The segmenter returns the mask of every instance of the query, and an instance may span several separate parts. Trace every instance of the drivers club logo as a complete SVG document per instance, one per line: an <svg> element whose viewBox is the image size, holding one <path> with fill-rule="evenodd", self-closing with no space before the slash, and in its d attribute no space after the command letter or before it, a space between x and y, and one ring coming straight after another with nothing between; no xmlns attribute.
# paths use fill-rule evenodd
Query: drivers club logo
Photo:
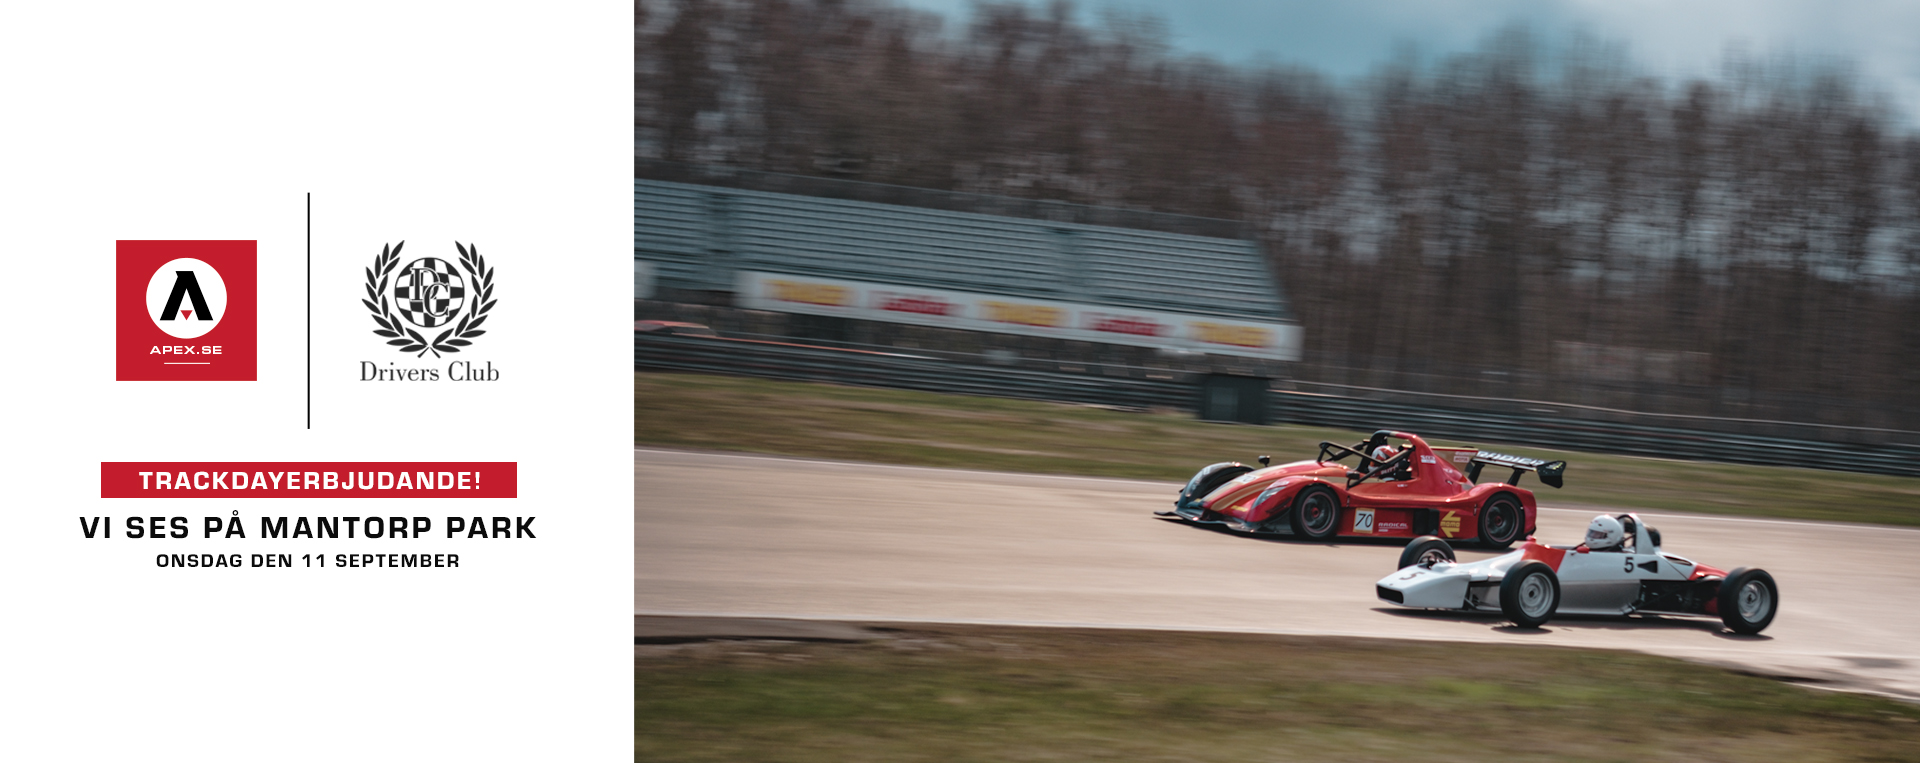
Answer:
<svg viewBox="0 0 1920 763"><path fill-rule="evenodd" d="M401 266L404 241L383 249L366 272L366 297L363 301L377 327L372 333L388 340L387 344L418 357L456 353L473 344L473 340L488 333L481 328L498 301L493 299L493 272L475 246L455 243L460 267L434 257L418 257Z"/></svg>
<svg viewBox="0 0 1920 763"><path fill-rule="evenodd" d="M455 242L455 258L445 259L438 256L404 257L404 241L385 246L366 270L363 303L376 327L371 331L396 350L422 360L430 354L435 360L471 350L476 340L488 334L486 324L498 303L494 296L495 273L475 244ZM360 361L360 381L498 381L502 372L489 360L480 365L466 359L452 359L443 367L403 366L396 362Z"/></svg>
<svg viewBox="0 0 1920 763"><path fill-rule="evenodd" d="M116 246L116 379L126 381L203 380L255 381L257 352L256 241L117 241Z"/></svg>

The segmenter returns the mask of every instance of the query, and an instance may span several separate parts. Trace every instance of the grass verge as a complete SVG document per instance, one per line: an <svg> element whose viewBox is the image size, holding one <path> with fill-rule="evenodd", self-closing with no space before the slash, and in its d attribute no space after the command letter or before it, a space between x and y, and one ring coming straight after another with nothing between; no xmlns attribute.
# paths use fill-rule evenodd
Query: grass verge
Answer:
<svg viewBox="0 0 1920 763"><path fill-rule="evenodd" d="M1287 425L1260 427L1199 422L1184 414L1131 412L1051 403L721 376L635 373L635 444L752 452L915 465L1185 481L1199 466L1222 460L1248 461L1267 453L1280 462L1312 457L1322 439L1351 443L1366 437L1362 432ZM1558 491L1527 480L1547 505L1581 504L1703 513L1920 526L1920 479L1804 469L1677 461L1563 451L1497 443L1435 440L1433 444L1470 444L1518 455L1568 460L1567 488Z"/></svg>
<svg viewBox="0 0 1920 763"><path fill-rule="evenodd" d="M636 647L636 760L661 761L1156 761L1527 761L1762 760L1827 761L1920 761L1920 707L1875 697L1817 691L1661 657L1559 648L1267 635L926 625L894 629L884 638L862 643L718 642Z"/></svg>

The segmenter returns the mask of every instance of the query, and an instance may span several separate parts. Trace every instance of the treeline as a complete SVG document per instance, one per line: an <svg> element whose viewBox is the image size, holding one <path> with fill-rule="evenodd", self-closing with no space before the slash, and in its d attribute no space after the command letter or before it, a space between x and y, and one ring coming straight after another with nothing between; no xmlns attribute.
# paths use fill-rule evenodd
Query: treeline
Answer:
<svg viewBox="0 0 1920 763"><path fill-rule="evenodd" d="M1432 63L1384 62L1373 76L1342 84L1298 67L1233 67L1173 52L1153 19L1112 14L1086 25L1065 5L984 4L963 22L872 0L677 0L636 4L635 153L649 158L1236 219L1258 231L1308 336L1302 379L1434 392L1528 398L1656 411L1920 429L1920 208L1920 138L1843 67L1732 60L1718 78L1677 83L1646 76L1599 41L1574 41L1549 56L1521 29L1499 34L1477 51Z"/></svg>

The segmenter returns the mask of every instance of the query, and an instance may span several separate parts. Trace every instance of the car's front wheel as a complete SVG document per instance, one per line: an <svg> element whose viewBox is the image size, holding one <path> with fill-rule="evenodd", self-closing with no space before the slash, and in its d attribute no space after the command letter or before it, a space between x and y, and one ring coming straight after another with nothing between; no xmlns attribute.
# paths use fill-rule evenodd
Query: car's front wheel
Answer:
<svg viewBox="0 0 1920 763"><path fill-rule="evenodd" d="M1751 635L1759 632L1768 626L1777 611L1779 599L1777 586L1769 573L1759 569L1739 568L1730 573L1722 583L1717 599L1717 607L1724 624L1735 633Z"/></svg>
<svg viewBox="0 0 1920 763"><path fill-rule="evenodd" d="M1415 539L1407 545L1400 556L1398 570L1414 566L1429 567L1442 562L1455 562L1456 558L1453 549L1445 540L1434 536L1423 536Z"/></svg>
<svg viewBox="0 0 1920 763"><path fill-rule="evenodd" d="M1524 513L1519 503L1511 496L1503 494L1490 498L1482 507L1479 513L1479 542L1490 549L1505 549L1518 539L1524 530Z"/></svg>
<svg viewBox="0 0 1920 763"><path fill-rule="evenodd" d="M1303 489L1296 497L1290 514L1294 533L1299 536L1315 540L1328 540L1336 534L1340 512L1339 501L1331 489L1316 486Z"/></svg>
<svg viewBox="0 0 1920 763"><path fill-rule="evenodd" d="M1557 576L1545 563L1528 560L1507 571L1500 587L1500 602L1503 613L1518 626L1529 628L1537 628L1549 621L1557 609L1560 592Z"/></svg>

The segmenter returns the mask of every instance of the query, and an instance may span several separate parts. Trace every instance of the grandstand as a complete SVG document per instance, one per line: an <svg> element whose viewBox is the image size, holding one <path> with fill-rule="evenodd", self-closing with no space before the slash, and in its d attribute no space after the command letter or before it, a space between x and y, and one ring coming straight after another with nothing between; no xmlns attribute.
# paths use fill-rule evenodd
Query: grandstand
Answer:
<svg viewBox="0 0 1920 763"><path fill-rule="evenodd" d="M636 318L701 321L731 334L911 348L957 362L1098 375L1191 380L1206 418L1264 422L1267 384L1300 356L1301 331L1258 246L1235 222L813 178L639 161L634 184Z"/></svg>
<svg viewBox="0 0 1920 763"><path fill-rule="evenodd" d="M1294 321L1256 243L1247 240L887 204L647 179L635 179L635 258L656 263L658 288L724 292L733 290L740 271L767 271L1285 323Z"/></svg>

